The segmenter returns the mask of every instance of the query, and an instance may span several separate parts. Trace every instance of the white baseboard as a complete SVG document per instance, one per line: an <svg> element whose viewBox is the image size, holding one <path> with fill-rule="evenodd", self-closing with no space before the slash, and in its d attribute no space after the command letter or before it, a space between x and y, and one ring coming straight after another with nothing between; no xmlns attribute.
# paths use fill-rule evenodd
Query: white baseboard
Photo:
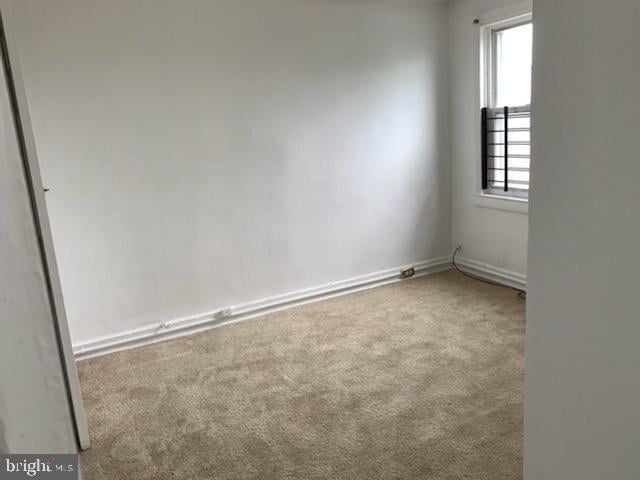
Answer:
<svg viewBox="0 0 640 480"><path fill-rule="evenodd" d="M245 320L266 314L293 307L400 281L400 271L414 266L417 277L451 269L451 256L446 256L407 266L394 268L320 286L276 296L194 316L165 321L75 345L73 349L76 360L82 360L110 353L134 348L196 333Z"/></svg>
<svg viewBox="0 0 640 480"><path fill-rule="evenodd" d="M521 290L526 291L526 275L521 274L490 265L458 256L456 258L456 264L464 271L489 280Z"/></svg>

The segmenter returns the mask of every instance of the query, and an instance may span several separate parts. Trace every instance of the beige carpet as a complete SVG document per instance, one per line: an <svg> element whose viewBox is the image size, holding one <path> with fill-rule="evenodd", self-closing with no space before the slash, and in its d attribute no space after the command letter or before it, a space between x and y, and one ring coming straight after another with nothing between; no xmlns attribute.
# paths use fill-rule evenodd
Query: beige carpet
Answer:
<svg viewBox="0 0 640 480"><path fill-rule="evenodd" d="M514 291L486 285L450 271L280 312L186 338L81 362L78 366L94 447L81 455L86 479L143 479L447 479L502 480L522 478L523 367L524 303Z"/></svg>

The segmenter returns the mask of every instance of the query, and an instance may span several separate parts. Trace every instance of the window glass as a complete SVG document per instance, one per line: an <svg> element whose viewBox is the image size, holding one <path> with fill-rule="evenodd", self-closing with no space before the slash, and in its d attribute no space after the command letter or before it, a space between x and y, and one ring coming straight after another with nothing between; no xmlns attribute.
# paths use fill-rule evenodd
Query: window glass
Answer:
<svg viewBox="0 0 640 480"><path fill-rule="evenodd" d="M531 100L532 41L532 24L528 23L519 26L493 31L492 37L494 61L494 93L493 103L495 107L506 106L520 106L530 104Z"/></svg>

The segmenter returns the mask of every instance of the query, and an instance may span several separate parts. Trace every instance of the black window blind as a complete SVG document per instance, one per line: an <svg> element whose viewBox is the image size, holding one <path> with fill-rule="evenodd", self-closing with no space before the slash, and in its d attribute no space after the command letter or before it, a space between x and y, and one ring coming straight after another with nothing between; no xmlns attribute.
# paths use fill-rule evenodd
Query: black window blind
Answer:
<svg viewBox="0 0 640 480"><path fill-rule="evenodd" d="M488 193L511 192L517 195L527 195L529 188L529 174L531 159L531 145L530 134L531 122L530 105L525 106L492 108L483 108L481 112L482 164L482 189Z"/></svg>

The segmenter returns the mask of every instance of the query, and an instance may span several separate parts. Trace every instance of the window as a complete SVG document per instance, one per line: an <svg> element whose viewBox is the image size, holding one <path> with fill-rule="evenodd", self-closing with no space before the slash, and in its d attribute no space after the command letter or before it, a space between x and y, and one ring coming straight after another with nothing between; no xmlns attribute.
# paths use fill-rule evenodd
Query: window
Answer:
<svg viewBox="0 0 640 480"><path fill-rule="evenodd" d="M527 198L529 189L530 148L530 119L532 48L532 30L531 15L526 15L483 27L482 37L483 45L483 107L481 112L482 124L482 193L513 197Z"/></svg>

